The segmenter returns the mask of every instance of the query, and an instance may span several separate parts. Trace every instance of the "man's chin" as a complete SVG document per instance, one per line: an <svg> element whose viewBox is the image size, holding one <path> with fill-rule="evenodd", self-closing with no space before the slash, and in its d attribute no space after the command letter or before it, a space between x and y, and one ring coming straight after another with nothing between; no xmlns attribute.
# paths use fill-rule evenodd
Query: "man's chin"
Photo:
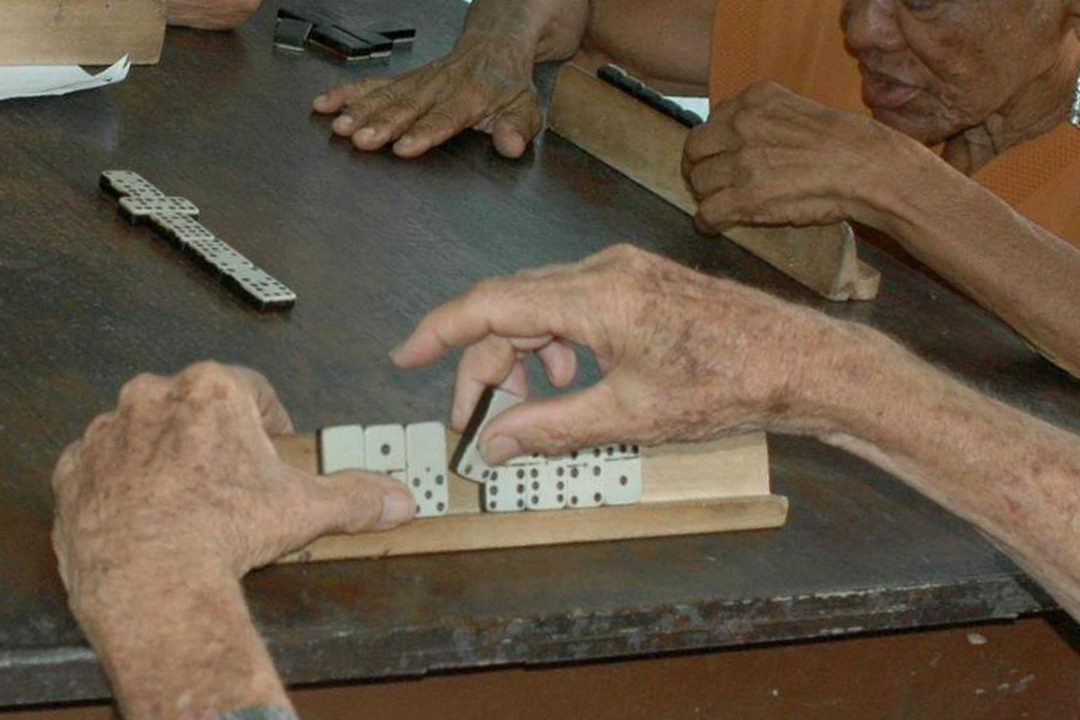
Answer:
<svg viewBox="0 0 1080 720"><path fill-rule="evenodd" d="M940 123L927 116L893 109L871 108L871 112L876 120L889 127L928 146L935 146L944 142L951 134L949 129L942 127Z"/></svg>

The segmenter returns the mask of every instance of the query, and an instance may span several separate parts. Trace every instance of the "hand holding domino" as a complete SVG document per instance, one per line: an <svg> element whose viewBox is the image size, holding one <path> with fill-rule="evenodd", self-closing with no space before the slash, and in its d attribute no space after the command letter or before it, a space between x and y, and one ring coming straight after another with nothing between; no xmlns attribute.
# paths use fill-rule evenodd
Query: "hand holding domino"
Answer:
<svg viewBox="0 0 1080 720"><path fill-rule="evenodd" d="M795 377L814 370L813 358L846 351L851 345L850 330L842 324L729 280L710 277L624 244L593 255L580 262L488 280L430 312L391 357L403 369L426 365L456 346L464 349L458 368L452 421L456 430L479 404L483 386L522 387L524 353L536 351L554 385L568 385L576 371L571 343L592 352L604 378L592 387L550 398L528 399L504 410L476 432L476 450L490 467L532 452L551 457L627 441L645 445L706 440L739 431L762 429L803 433L829 431L814 425L814 418L827 417L828 387ZM579 503L597 494L582 486Z"/></svg>

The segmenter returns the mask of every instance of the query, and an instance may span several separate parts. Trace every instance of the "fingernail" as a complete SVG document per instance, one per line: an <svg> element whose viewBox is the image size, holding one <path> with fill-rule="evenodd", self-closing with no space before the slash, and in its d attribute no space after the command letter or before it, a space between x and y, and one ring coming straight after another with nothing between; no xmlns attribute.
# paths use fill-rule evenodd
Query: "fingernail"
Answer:
<svg viewBox="0 0 1080 720"><path fill-rule="evenodd" d="M486 442L481 444L480 451L486 462L492 465L498 465L510 459L518 456L522 454L522 449L520 444L515 438L500 435L492 438Z"/></svg>
<svg viewBox="0 0 1080 720"><path fill-rule="evenodd" d="M381 519L381 523L385 525L394 525L402 523L410 519L413 514L413 503L410 492L403 486L401 488L387 489L383 496L383 505Z"/></svg>
<svg viewBox="0 0 1080 720"><path fill-rule="evenodd" d="M313 103L319 105L323 104L328 100L327 96L323 94L318 96L314 98Z"/></svg>
<svg viewBox="0 0 1080 720"><path fill-rule="evenodd" d="M359 141L364 142L370 140L374 138L376 134L376 129L369 127L364 127L357 132L356 139Z"/></svg>
<svg viewBox="0 0 1080 720"><path fill-rule="evenodd" d="M412 146L416 143L416 138L409 135L405 135L399 139L397 144L400 148L405 149Z"/></svg>
<svg viewBox="0 0 1080 720"><path fill-rule="evenodd" d="M333 129L337 131L344 132L352 128L355 123L355 119L348 115L340 115L333 123Z"/></svg>

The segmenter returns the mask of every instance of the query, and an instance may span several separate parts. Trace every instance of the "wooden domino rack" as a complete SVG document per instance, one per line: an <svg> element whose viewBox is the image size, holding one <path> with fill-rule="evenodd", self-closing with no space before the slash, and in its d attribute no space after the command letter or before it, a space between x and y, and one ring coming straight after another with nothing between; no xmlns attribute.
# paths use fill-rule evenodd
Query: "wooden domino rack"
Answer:
<svg viewBox="0 0 1080 720"><path fill-rule="evenodd" d="M451 472L449 480L449 508L446 516L423 518L386 532L326 536L283 558L278 562L301 562L353 558L365 558L671 536L780 527L787 519L788 498L771 494L765 433L748 433L701 444L671 445L643 449L644 492L641 502L633 505L491 514L480 510L480 486ZM318 448L314 435L291 435L275 438L275 446L284 461L313 474L318 471ZM461 438L455 433L447 432L448 456Z"/></svg>
<svg viewBox="0 0 1080 720"><path fill-rule="evenodd" d="M689 130L685 125L572 63L564 63L559 72L547 120L550 129L690 215L697 213L697 203L687 188L681 172L681 158ZM873 299L878 294L880 273L859 259L853 230L846 222L822 227L734 227L725 232L724 236L825 298L836 301Z"/></svg>

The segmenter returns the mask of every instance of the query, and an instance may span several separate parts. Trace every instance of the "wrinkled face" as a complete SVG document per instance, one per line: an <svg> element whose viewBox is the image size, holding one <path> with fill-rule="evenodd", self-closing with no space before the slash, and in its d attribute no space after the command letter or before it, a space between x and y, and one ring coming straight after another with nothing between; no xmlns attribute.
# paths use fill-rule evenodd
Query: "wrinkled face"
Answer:
<svg viewBox="0 0 1080 720"><path fill-rule="evenodd" d="M1053 68L1065 46L1068 30L1061 0L845 0L842 21L849 50L859 61L863 80L863 100L880 121L927 144L937 144L967 128L981 124L993 114L1015 102L1022 102L1034 79Z"/></svg>

